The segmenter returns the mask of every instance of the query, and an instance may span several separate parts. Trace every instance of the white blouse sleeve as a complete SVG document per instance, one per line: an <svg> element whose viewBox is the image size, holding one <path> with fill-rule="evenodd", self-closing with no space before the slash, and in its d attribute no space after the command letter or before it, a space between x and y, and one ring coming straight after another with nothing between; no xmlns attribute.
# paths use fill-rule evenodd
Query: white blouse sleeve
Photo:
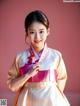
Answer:
<svg viewBox="0 0 80 106"><path fill-rule="evenodd" d="M7 83L10 88L11 81L17 77L19 76L19 68L18 63L20 55L18 55L14 60L14 61L10 68L8 72L8 76Z"/></svg>
<svg viewBox="0 0 80 106"><path fill-rule="evenodd" d="M56 69L57 73L57 85L61 92L65 91L64 90L67 78L67 74L65 65L61 54L59 54L59 58L57 70Z"/></svg>

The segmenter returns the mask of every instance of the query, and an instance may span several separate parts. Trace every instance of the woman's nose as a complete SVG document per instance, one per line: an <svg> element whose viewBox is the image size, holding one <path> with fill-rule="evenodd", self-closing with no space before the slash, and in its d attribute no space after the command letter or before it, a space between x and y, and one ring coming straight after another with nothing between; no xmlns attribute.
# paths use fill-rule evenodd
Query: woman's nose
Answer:
<svg viewBox="0 0 80 106"><path fill-rule="evenodd" d="M35 34L35 39L40 39L40 34L38 33Z"/></svg>

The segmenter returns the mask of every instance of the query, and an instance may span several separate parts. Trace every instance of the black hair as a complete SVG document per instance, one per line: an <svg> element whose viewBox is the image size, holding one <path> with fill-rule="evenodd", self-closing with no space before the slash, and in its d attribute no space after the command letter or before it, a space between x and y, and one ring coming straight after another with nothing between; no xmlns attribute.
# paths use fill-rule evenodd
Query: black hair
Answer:
<svg viewBox="0 0 80 106"><path fill-rule="evenodd" d="M39 22L43 24L48 30L49 26L49 21L47 17L43 12L39 10L37 10L30 12L25 18L25 31L27 32L28 29L30 25L34 22Z"/></svg>

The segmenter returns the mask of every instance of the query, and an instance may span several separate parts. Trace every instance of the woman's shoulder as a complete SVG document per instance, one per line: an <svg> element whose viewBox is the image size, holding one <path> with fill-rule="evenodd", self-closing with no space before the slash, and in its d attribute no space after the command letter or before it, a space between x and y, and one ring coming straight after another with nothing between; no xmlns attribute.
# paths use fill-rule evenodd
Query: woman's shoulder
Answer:
<svg viewBox="0 0 80 106"><path fill-rule="evenodd" d="M16 53L16 58L28 56L29 54L29 50L27 49L25 50L24 50L20 52Z"/></svg>
<svg viewBox="0 0 80 106"><path fill-rule="evenodd" d="M57 56L61 57L62 54L59 50L51 48L48 48L51 55Z"/></svg>
<svg viewBox="0 0 80 106"><path fill-rule="evenodd" d="M28 60L29 54L30 56L29 49L27 49L23 51L16 54L16 62L20 65L18 66L23 66Z"/></svg>

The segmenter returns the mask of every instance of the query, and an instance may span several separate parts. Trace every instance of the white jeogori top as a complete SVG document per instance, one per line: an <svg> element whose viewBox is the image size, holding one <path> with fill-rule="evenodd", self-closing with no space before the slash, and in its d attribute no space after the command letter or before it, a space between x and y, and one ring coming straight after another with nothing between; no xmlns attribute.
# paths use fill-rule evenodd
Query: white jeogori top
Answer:
<svg viewBox="0 0 80 106"><path fill-rule="evenodd" d="M65 65L63 60L62 57L61 53L58 51L47 47L46 43L45 46L43 50L39 53L37 54L33 48L32 47L17 55L14 63L9 71L8 78L8 84L10 84L10 81L13 80L13 79L21 76L28 72L31 67L38 62L39 62L40 66L40 70L39 70L38 74L32 77L27 81L26 82L23 88L21 89L17 98L17 101L15 106L70 106L70 105L63 92L65 85L67 77L67 75Z"/></svg>

